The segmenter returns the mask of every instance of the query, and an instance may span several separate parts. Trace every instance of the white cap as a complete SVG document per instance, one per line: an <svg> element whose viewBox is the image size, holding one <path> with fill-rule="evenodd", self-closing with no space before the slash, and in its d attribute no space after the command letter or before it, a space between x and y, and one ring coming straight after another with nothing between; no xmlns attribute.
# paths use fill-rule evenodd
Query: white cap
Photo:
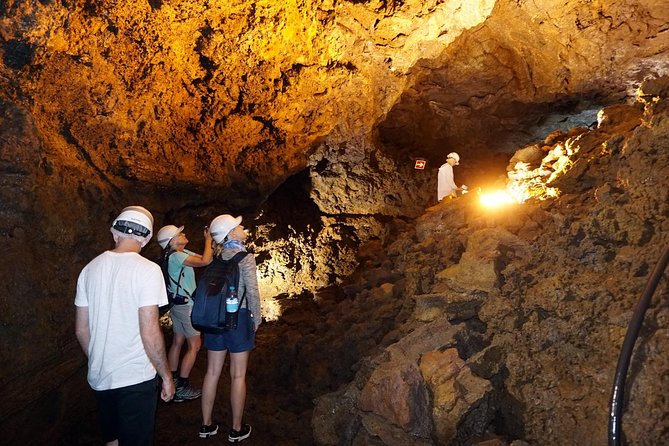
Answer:
<svg viewBox="0 0 669 446"><path fill-rule="evenodd" d="M219 244L223 242L228 233L241 223L243 217L234 217L225 213L224 215L220 215L213 219L210 225L210 233L214 241Z"/></svg>
<svg viewBox="0 0 669 446"><path fill-rule="evenodd" d="M142 237L146 237L150 238L153 228L153 216L148 210L140 206L128 206L122 210L112 224L112 228L122 234L136 235Z"/></svg>
<svg viewBox="0 0 669 446"><path fill-rule="evenodd" d="M110 232L117 237L133 239L139 243L142 248L150 241L153 228L153 216L148 210L140 206L130 206L123 209L114 221L110 228Z"/></svg>
<svg viewBox="0 0 669 446"><path fill-rule="evenodd" d="M156 238L157 236L157 241L160 246L164 249L171 240L179 235L183 230L185 226L177 227L174 225L166 225L161 228L158 232Z"/></svg>
<svg viewBox="0 0 669 446"><path fill-rule="evenodd" d="M455 160L455 165L459 165L460 156L455 152L452 152L447 155L447 159L450 159L448 158Z"/></svg>

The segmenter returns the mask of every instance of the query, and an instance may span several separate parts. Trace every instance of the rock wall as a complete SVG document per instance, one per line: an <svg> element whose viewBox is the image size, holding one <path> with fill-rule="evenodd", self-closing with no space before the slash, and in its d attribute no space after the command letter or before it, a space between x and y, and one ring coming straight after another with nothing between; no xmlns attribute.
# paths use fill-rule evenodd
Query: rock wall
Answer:
<svg viewBox="0 0 669 446"><path fill-rule="evenodd" d="M459 37L437 57L419 61L412 69L412 83L381 125L382 141L405 147L421 147L437 161L443 162L443 154L455 149L482 155L497 150L510 151L543 137L554 129L575 127L579 119L592 121L592 111L613 103L626 96L633 96L635 88L646 78L664 75L669 68L666 50L669 38L666 34L667 12L659 3L634 1L550 2L496 2L489 18ZM549 123L555 127L547 131L544 125Z"/></svg>
<svg viewBox="0 0 669 446"><path fill-rule="evenodd" d="M166 186L235 188L241 195L227 200L228 205L255 205L289 176L303 169L311 153L325 137L342 146L368 135L382 122L382 140L395 149L420 148L441 161L443 146L482 150L492 145L508 149L521 145L520 137L552 115L620 98L647 76L665 74L669 65L666 53L669 40L664 29L668 14L659 1L573 2L460 1L438 2L338 2L322 1L233 3L168 1L132 2L8 2L0 9L0 81L5 99L15 103L33 118L34 129L43 139L50 164L69 163L77 152L103 182L121 179Z"/></svg>
<svg viewBox="0 0 669 446"><path fill-rule="evenodd" d="M53 439L67 422L77 419L83 362L72 333L72 299L77 273L93 256L111 244L106 228L119 209L132 202L152 209L159 224L181 220L195 231L220 212L242 213L257 226L256 245L268 293L295 293L338 282L355 268L357 249L393 237L392 219L416 216L431 200L435 170L417 173L410 168L414 156L428 157L433 168L453 146L469 161L460 172L475 179L488 161L475 158L489 149L507 148L541 133L534 126L618 98L645 76L666 72L667 11L658 0L601 2L435 1L194 2L176 1L10 1L0 3L0 239L9 248L0 268L2 356L0 383L11 391L0 405L0 417L7 442L26 443L21 422L41 410L52 422L40 435ZM275 216L269 202L295 175L308 191L304 196L310 220L281 225L256 215ZM279 303L267 310L274 317L282 313ZM145 254L154 257L157 248L150 245Z"/></svg>
<svg viewBox="0 0 669 446"><path fill-rule="evenodd" d="M162 174L168 166L176 179L192 186L233 185L252 196L237 199L253 204L291 174L303 168L314 141L334 133L340 143L353 135L364 135L398 97L406 76L394 74L383 60L396 56L403 74L420 55L415 49L425 41L435 53L448 42L430 42L448 27L459 32L482 21L492 2L488 2L480 13L467 14L438 5L405 4L400 18L391 16L396 5L320 2L259 2L215 3L206 2L113 2L14 2L2 7L3 90L33 115L38 132L54 146L53 157L68 159L71 149L82 151L88 162L106 175L170 186L172 179ZM387 47L393 33L410 36L412 42L399 47ZM435 21L451 13L458 19L435 26ZM418 17L415 10L426 8Z"/></svg>
<svg viewBox="0 0 669 446"><path fill-rule="evenodd" d="M553 183L563 192L559 198L489 211L482 208L474 193L431 208L393 242L377 248L378 257L367 262L352 285L354 300L346 303L359 319L387 314L380 306L394 308L391 326L367 345L368 356L354 368L358 372L348 385L318 399L312 418L315 438L318 444L484 444L589 445L606 444L610 401L619 353L634 309L643 292L651 271L669 245L669 183L669 121L666 78L663 85L646 85L641 103L604 109L602 125L571 140L577 149L571 169ZM623 430L627 444L663 444L669 441L666 415L669 409L663 394L663 377L669 369L666 338L668 282L666 272L648 310L629 373Z"/></svg>

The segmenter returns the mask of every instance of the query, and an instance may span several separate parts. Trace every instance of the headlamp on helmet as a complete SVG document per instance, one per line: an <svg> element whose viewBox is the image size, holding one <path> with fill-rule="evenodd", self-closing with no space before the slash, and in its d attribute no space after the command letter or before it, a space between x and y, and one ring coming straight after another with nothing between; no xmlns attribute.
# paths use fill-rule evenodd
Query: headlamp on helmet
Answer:
<svg viewBox="0 0 669 446"><path fill-rule="evenodd" d="M140 206L130 206L125 208L124 208L112 224L111 230L112 229L122 234L126 234L146 238L151 235L153 226L153 216L148 210Z"/></svg>
<svg viewBox="0 0 669 446"><path fill-rule="evenodd" d="M116 221L112 227L114 229L122 233L136 235L140 237L147 237L152 233L149 229L139 224L135 223L131 221Z"/></svg>

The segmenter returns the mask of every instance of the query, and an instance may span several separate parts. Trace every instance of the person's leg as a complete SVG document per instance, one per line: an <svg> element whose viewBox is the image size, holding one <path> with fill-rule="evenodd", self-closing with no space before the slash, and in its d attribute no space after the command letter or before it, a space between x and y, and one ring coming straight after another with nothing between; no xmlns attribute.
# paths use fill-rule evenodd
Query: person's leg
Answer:
<svg viewBox="0 0 669 446"><path fill-rule="evenodd" d="M246 373L250 351L237 353L230 353L230 366L231 388L230 398L232 411L232 429L237 431L241 430L246 396Z"/></svg>
<svg viewBox="0 0 669 446"><path fill-rule="evenodd" d="M118 426L119 422L118 417L118 411L116 393L115 389L99 391L93 391L98 405L98 416L100 424L102 438L106 445L111 446L118 444Z"/></svg>
<svg viewBox="0 0 669 446"><path fill-rule="evenodd" d="M158 393L158 388L157 379L155 378L145 382L119 389L118 405L119 413L119 444L125 446L147 446L153 444L153 439L155 423L155 414L157 405Z"/></svg>
<svg viewBox="0 0 669 446"><path fill-rule="evenodd" d="M218 383L225 359L228 350L218 351L209 350L207 358L207 370L204 379L202 390L202 395L201 404L203 424L204 425L208 426L212 424L212 418L213 406L215 401Z"/></svg>
<svg viewBox="0 0 669 446"><path fill-rule="evenodd" d="M171 371L173 372L177 371L179 365L179 361L182 347L186 339L185 335L181 332L174 330L173 335L173 340L168 353L168 360ZM173 320L173 325L175 322Z"/></svg>
<svg viewBox="0 0 669 446"><path fill-rule="evenodd" d="M202 339L200 334L192 325L191 321L192 305L185 305L182 314L182 328L188 344L188 348L181 362L180 372L179 376L187 380L195 362L202 343ZM220 348L215 349L216 350L224 350Z"/></svg>
<svg viewBox="0 0 669 446"><path fill-rule="evenodd" d="M199 332L197 335L191 336L187 338L188 349L185 354L181 362L181 366L179 370L179 377L186 379L188 379L190 373L193 367L197 357L199 351L201 346L201 338Z"/></svg>

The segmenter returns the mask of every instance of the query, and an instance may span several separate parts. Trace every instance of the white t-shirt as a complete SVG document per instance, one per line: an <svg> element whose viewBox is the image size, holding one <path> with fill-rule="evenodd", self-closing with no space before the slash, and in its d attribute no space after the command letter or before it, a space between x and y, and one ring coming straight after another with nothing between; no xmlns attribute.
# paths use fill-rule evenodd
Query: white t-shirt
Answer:
<svg viewBox="0 0 669 446"><path fill-rule="evenodd" d="M119 388L140 383L155 377L156 371L145 352L139 330L139 308L144 306L168 304L165 286L160 266L136 253L118 253L107 251L94 258L81 272L77 284L75 306L88 307L90 332L91 336L89 347L88 382L94 390L105 390Z"/></svg>
<svg viewBox="0 0 669 446"><path fill-rule="evenodd" d="M457 190L457 186L454 181L453 169L451 165L446 163L439 168L438 175L438 198L439 202L443 198L450 195Z"/></svg>

